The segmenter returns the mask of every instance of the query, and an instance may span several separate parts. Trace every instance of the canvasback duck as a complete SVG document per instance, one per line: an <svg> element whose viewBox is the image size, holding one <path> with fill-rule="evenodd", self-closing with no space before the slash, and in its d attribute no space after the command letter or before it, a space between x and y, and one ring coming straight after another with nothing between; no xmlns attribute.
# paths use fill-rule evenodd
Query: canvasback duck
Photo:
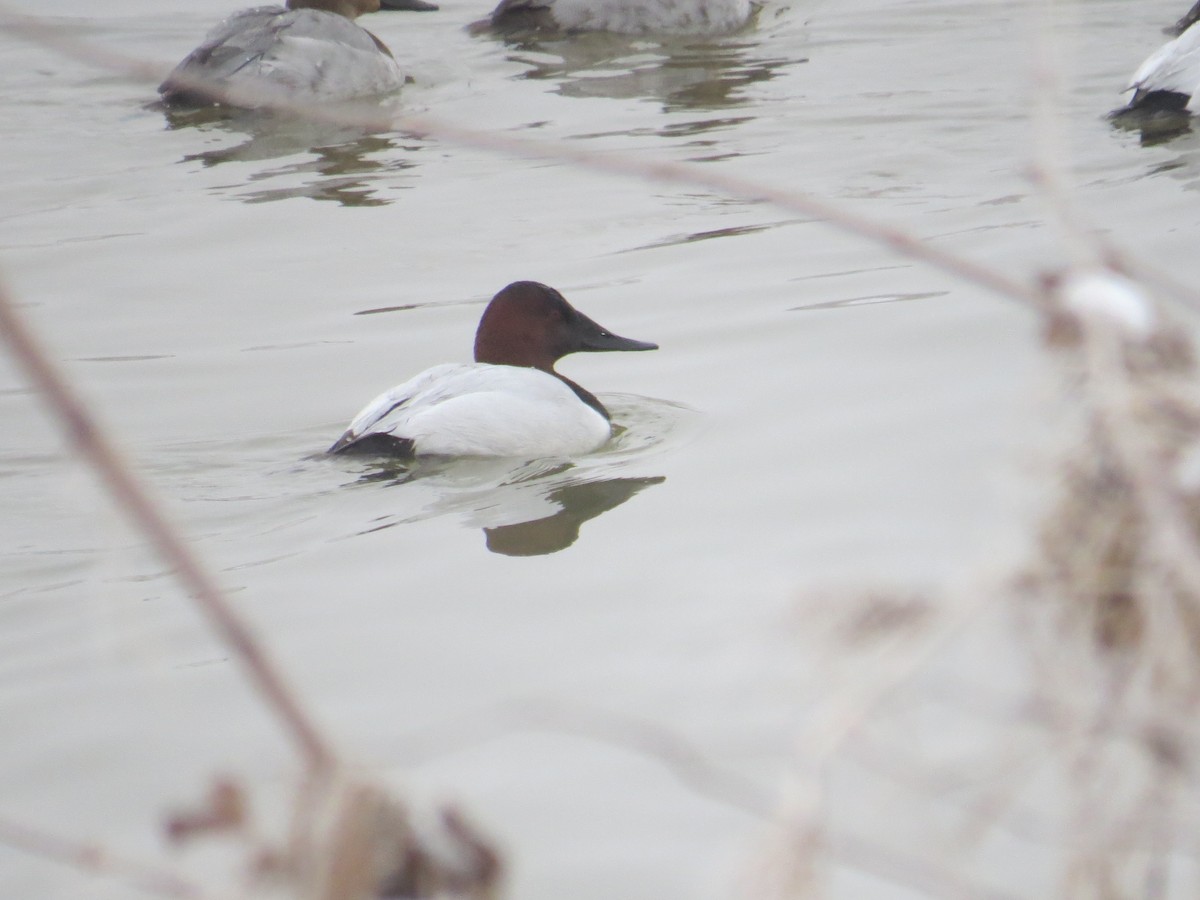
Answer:
<svg viewBox="0 0 1200 900"><path fill-rule="evenodd" d="M173 106L204 106L216 103L251 109L282 103L328 103L389 93L401 88L406 77L384 42L352 21L359 15L381 9L380 0L288 0L286 6L261 6L234 13L211 30L200 45L181 61L158 88L164 102ZM410 8L437 8L417 0L404 0ZM389 8L398 8L396 0L388 0Z"/></svg>
<svg viewBox="0 0 1200 900"><path fill-rule="evenodd" d="M573 308L557 290L536 282L522 281L505 286L490 302L480 320L474 343L474 364L439 364L376 397L354 418L345 432L329 449L328 453L513 457L571 456L594 451L611 437L610 414L593 394L554 370L555 361L572 352L655 350L658 345L617 336Z"/></svg>
<svg viewBox="0 0 1200 900"><path fill-rule="evenodd" d="M473 34L490 30L505 34L538 32L565 33L585 31L603 31L629 35L662 34L701 36L727 33L742 27L749 19L752 11L751 0L502 0L489 18L472 24L469 29Z"/></svg>
<svg viewBox="0 0 1200 900"><path fill-rule="evenodd" d="M1193 112L1192 100L1200 86L1200 28L1195 23L1200 14L1200 1L1169 31L1180 31L1177 37L1162 46L1148 57L1136 70L1125 90L1134 92L1127 106L1116 112L1126 112L1131 110Z"/></svg>

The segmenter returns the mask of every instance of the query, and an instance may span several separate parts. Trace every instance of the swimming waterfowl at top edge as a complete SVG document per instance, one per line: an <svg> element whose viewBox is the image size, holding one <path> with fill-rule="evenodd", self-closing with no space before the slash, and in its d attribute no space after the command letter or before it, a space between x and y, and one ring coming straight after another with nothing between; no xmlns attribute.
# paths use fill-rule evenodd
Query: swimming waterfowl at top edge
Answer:
<svg viewBox="0 0 1200 900"><path fill-rule="evenodd" d="M469 26L471 33L491 31L507 34L544 32L557 33L600 31L632 35L660 34L665 35L708 36L729 33L745 25L752 14L752 0L502 0L490 16Z"/></svg>
<svg viewBox="0 0 1200 900"><path fill-rule="evenodd" d="M1198 2L1176 26L1187 26L1178 36L1164 44L1142 62L1131 78L1125 90L1134 92L1127 106L1117 110L1118 114L1134 110L1188 112L1194 111L1193 100L1200 86L1200 25L1194 24L1200 11Z"/></svg>
<svg viewBox="0 0 1200 900"><path fill-rule="evenodd" d="M291 104L320 104L387 94L402 87L405 75L384 42L352 20L362 14L380 10L380 0L288 0L287 6L259 6L234 13L212 29L201 44L177 65L158 88L164 102L172 106L205 106L217 103L251 109ZM391 4L421 0L387 0Z"/></svg>
<svg viewBox="0 0 1200 900"><path fill-rule="evenodd" d="M560 357L576 352L655 350L658 345L617 336L572 307L558 291L535 281L512 282L494 296L481 317L475 339L473 364L439 364L376 397L353 419L345 433L328 449L330 453L359 453L404 456L442 455L534 458L585 454L602 446L611 436L610 414L593 394L553 369Z"/></svg>
<svg viewBox="0 0 1200 900"><path fill-rule="evenodd" d="M1181 34L1198 21L1200 21L1200 0L1197 1L1188 11L1188 12L1172 25L1164 30L1167 33L1177 36Z"/></svg>

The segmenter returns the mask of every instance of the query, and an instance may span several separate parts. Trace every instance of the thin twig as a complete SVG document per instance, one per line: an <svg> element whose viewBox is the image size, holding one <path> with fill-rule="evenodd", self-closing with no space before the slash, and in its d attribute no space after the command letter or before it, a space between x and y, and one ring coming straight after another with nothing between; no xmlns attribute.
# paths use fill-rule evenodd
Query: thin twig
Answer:
<svg viewBox="0 0 1200 900"><path fill-rule="evenodd" d="M664 767L682 783L699 795L762 819L770 817L774 804L773 798L751 780L718 765L681 734L656 722L637 716L573 704L569 707L549 701L531 700L512 703L499 708L491 715L473 717L455 727L440 727L435 736L424 734L419 738L406 740L399 755L406 766L423 765L434 759L526 731L535 731L580 737L639 755Z"/></svg>
<svg viewBox="0 0 1200 900"><path fill-rule="evenodd" d="M1034 62L1031 68L1032 86L1033 163L1030 169L1033 183L1044 197L1051 217L1062 235L1070 260L1076 268L1110 267L1132 279L1154 287L1157 291L1170 294L1193 310L1200 309L1200 294L1195 287L1174 279L1154 266L1145 265L1113 245L1094 224L1083 217L1073 199L1069 146L1065 130L1061 100L1063 93L1061 65L1058 58L1074 30L1055 28L1051 18L1056 11L1063 11L1066 5L1045 1L1039 7L1034 36ZM1070 10L1078 15L1080 7Z"/></svg>
<svg viewBox="0 0 1200 900"><path fill-rule="evenodd" d="M61 55L125 77L139 83L158 81L171 68L167 65L148 61L112 51L99 44L74 36L59 23L43 17L29 15L13 8L7 4L0 3L0 29L27 41L52 49Z"/></svg>
<svg viewBox="0 0 1200 900"><path fill-rule="evenodd" d="M947 861L913 850L907 852L893 849L875 839L842 833L830 838L830 851L832 855L862 871L872 873L895 884L911 888L928 897L952 897L964 900L1013 900L1024 895L988 887L957 873Z"/></svg>
<svg viewBox="0 0 1200 900"><path fill-rule="evenodd" d="M0 819L0 842L43 858L84 870L118 878L148 893L185 900L200 900L208 895L195 884L166 869L118 857L96 844L68 839L8 820Z"/></svg>
<svg viewBox="0 0 1200 900"><path fill-rule="evenodd" d="M1097 235L1095 239L1102 253L1106 265L1126 277L1152 289L1156 294L1172 296L1193 311L1200 310L1200 293L1194 284L1189 284L1176 278L1156 267L1129 256L1126 252L1115 246L1102 235Z"/></svg>
<svg viewBox="0 0 1200 900"><path fill-rule="evenodd" d="M901 227L886 225L871 217L858 215L805 192L785 189L717 171L695 163L655 162L630 154L593 151L559 142L540 141L456 125L431 115L390 116L386 109L367 105L321 106L287 102L264 92L265 107L318 121L378 130L386 125L390 129L517 157L568 162L593 171L706 189L724 196L768 204L818 220L907 257L921 261L1005 297L1030 305L1036 304L1036 288L997 269L945 250ZM0 2L0 27L59 53L143 83L158 80L166 68L96 47L91 41L63 34L61 28L39 17L27 16ZM210 92L219 88L200 79L183 83Z"/></svg>
<svg viewBox="0 0 1200 900"><path fill-rule="evenodd" d="M1006 275L1001 271L940 248L903 227L885 225L873 217L861 216L805 192L790 190L729 174L698 164L648 160L632 154L594 151L567 144L538 141L454 125L433 116L401 116L393 123L400 130L468 146L525 158L567 161L594 171L637 178L658 183L670 183L703 188L728 197L764 203L819 220L834 227L961 278L1007 298L1031 305L1036 304L1037 290L1033 285Z"/></svg>
<svg viewBox="0 0 1200 900"><path fill-rule="evenodd" d="M774 799L749 779L717 765L683 736L658 723L639 716L603 710L595 707L583 708L576 704L569 708L558 704L531 704L515 706L513 712L529 726L579 736L626 750L656 761L696 793L765 820L770 815Z"/></svg>
<svg viewBox="0 0 1200 900"><path fill-rule="evenodd" d="M1072 199L1071 170L1068 141L1064 132L1061 105L1062 88L1059 55L1063 52L1064 42L1051 21L1052 14L1060 8L1059 4L1044 2L1038 8L1032 40L1033 45L1031 122L1033 131L1031 173L1033 182L1045 199L1051 220L1057 225L1071 268L1092 269L1100 265L1100 250L1094 238L1095 229L1081 221Z"/></svg>
<svg viewBox="0 0 1200 900"><path fill-rule="evenodd" d="M310 767L317 771L329 770L336 758L331 745L319 731L247 625L238 616L211 575L194 554L83 401L20 317L6 285L0 280L0 335L66 430L73 444L99 475L119 506L134 522L157 552L175 571L217 633L232 650L267 703L274 710L296 742Z"/></svg>

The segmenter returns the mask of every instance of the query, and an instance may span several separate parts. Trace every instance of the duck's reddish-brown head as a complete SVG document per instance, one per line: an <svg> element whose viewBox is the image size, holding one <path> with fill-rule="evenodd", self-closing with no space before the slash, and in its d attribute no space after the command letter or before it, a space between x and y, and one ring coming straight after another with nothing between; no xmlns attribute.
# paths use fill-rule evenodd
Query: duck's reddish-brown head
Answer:
<svg viewBox="0 0 1200 900"><path fill-rule="evenodd" d="M481 317L475 340L474 358L479 363L532 367L552 373L557 360L571 352L625 351L656 350L657 344L629 339L615 335L572 307L558 291L538 282L520 281L508 285L495 295Z"/></svg>

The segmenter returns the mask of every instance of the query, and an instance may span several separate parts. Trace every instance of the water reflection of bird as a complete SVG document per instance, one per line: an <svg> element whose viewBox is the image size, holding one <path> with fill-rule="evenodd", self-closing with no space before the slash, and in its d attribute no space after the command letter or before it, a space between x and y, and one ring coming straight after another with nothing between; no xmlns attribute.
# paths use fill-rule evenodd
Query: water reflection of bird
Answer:
<svg viewBox="0 0 1200 900"><path fill-rule="evenodd" d="M167 105L198 106L220 103L249 109L281 104L324 103L390 93L402 87L406 76L382 40L352 21L359 15L379 10L381 0L288 0L287 5L257 7L237 12L219 23L159 86L159 92Z"/></svg>
<svg viewBox="0 0 1200 900"><path fill-rule="evenodd" d="M487 548L492 552L508 556L530 556L554 553L572 545L578 539L580 526L585 522L622 504L647 487L666 481L664 476L635 478L617 478L562 485L547 493L547 499L561 507L551 516L484 529Z"/></svg>
<svg viewBox="0 0 1200 900"><path fill-rule="evenodd" d="M392 200L377 189L384 186L394 191L400 186L395 179L386 182L377 176L397 173L417 166L407 155L414 149L394 137L363 133L363 128L338 126L296 118L259 120L259 113L244 112L227 117L199 119L197 111L167 118L172 128L197 127L226 130L246 138L240 142L183 155L181 163L197 162L207 167L230 163L243 163L283 158L281 165L258 169L245 184L235 181L217 189L233 193L247 204L302 197L350 206L383 206Z"/></svg>
<svg viewBox="0 0 1200 900"><path fill-rule="evenodd" d="M754 96L746 89L772 79L783 69L808 61L799 56L764 56L761 44L735 37L716 40L677 37L654 40L631 39L627 36L595 33L570 36L532 35L509 39L511 61L528 66L523 78L555 82L557 92L563 96L623 99L654 99L662 102L666 111L720 109L754 105ZM668 130L679 127L675 122L663 126Z"/></svg>
<svg viewBox="0 0 1200 900"><path fill-rule="evenodd" d="M514 469L505 467L499 476L481 460L401 460L381 459L371 460L371 469L358 477L354 484L394 487L423 483L445 492L431 504L425 504L419 514L375 519L363 533L375 533L435 516L451 513L463 516L467 525L482 528L488 551L507 556L534 556L557 552L575 544L582 524L621 505L646 488L666 481L665 476L629 477L602 477L600 469L581 470L572 462L524 463ZM508 463L492 459L491 463L508 467Z"/></svg>

